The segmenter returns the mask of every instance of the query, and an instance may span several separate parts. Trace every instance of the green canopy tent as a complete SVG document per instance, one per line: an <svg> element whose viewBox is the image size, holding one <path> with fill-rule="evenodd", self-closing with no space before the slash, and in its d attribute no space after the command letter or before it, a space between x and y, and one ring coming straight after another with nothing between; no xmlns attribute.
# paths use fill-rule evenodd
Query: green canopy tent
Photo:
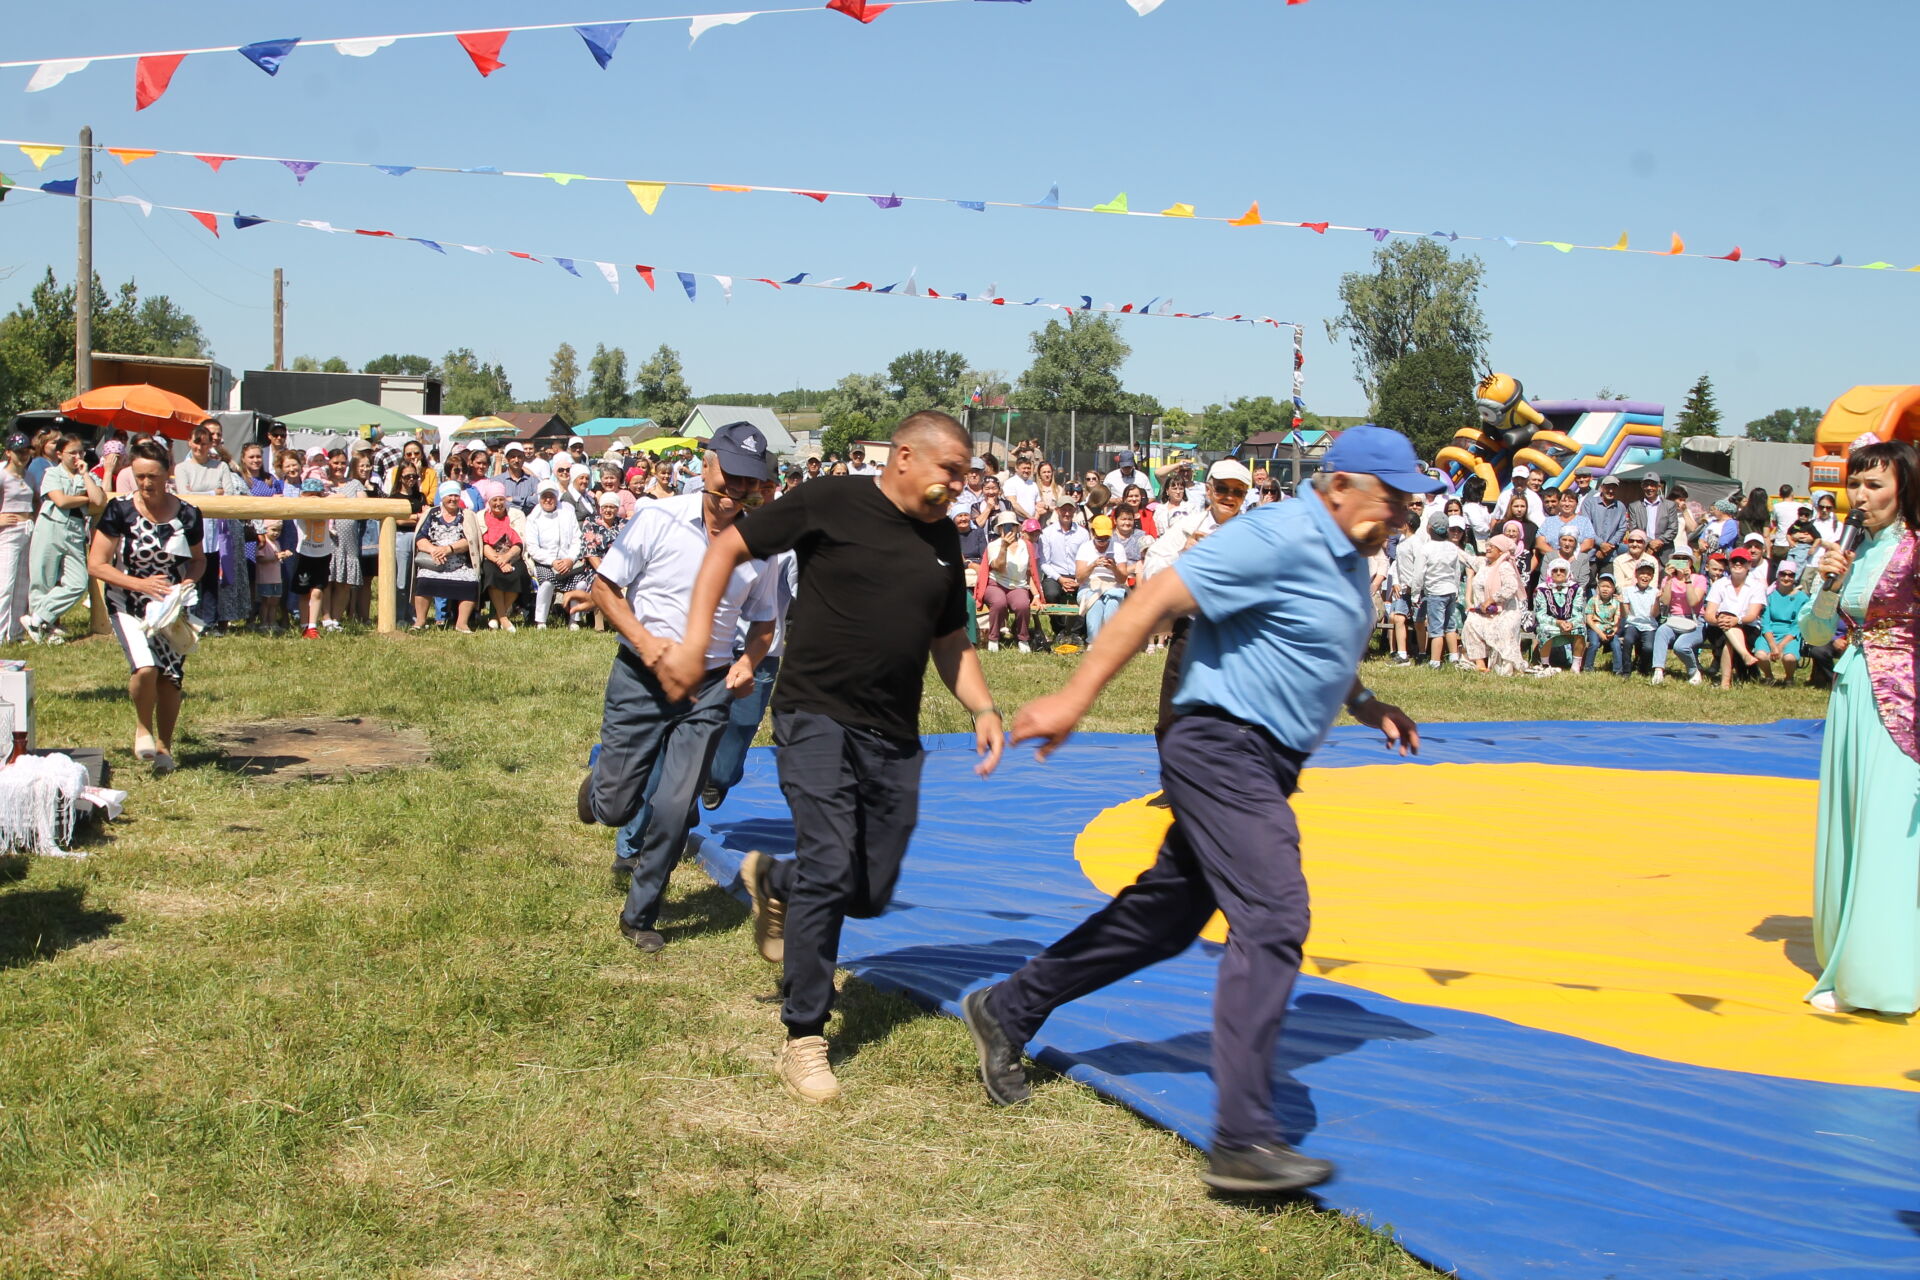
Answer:
<svg viewBox="0 0 1920 1280"><path fill-rule="evenodd" d="M365 437L367 427L378 425L384 434L418 434L429 440L437 440L438 432L428 424L398 411L358 399L351 399L282 416L280 420L285 423L290 432L298 431Z"/></svg>
<svg viewBox="0 0 1920 1280"><path fill-rule="evenodd" d="M1649 474L1658 474L1669 490L1676 483L1686 487L1690 499L1709 506L1717 500L1731 496L1737 499L1741 489L1739 481L1677 459L1664 459L1658 462L1613 473L1613 477L1621 483L1623 500L1638 499L1640 482Z"/></svg>

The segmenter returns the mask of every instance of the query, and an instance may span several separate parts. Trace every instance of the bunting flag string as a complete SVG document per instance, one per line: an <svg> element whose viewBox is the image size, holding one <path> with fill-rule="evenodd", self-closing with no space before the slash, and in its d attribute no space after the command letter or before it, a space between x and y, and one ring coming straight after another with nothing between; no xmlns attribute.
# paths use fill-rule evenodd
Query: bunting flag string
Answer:
<svg viewBox="0 0 1920 1280"><path fill-rule="evenodd" d="M99 146L126 165L159 155L199 160L217 172L228 162L254 162L285 166L302 184L313 171L324 167L377 170L394 178L416 173L478 175L547 182L566 187L576 183L623 185L644 213L654 215L668 190L703 190L720 193L797 195L823 205L835 199L864 201L883 211L909 204L955 206L979 213L992 209L1036 210L1142 218L1169 218L1241 228L1304 230L1323 237L1331 232L1364 234L1377 243L1392 237L1505 244L1508 248L1541 247L1563 254L1590 251L1739 263L1745 260L1774 267L1805 266L1851 270L1920 272L1920 263L1903 269L1886 260L1847 264L1838 256L1828 259L1746 257L1739 245L1722 254L1687 249L1684 239L1675 231L1667 248L1634 248L1626 231L1610 244L1445 231L1422 232L1378 226L1341 225L1327 221L1290 221L1264 217L1256 200L1241 215L1200 214L1192 203L1180 202L1159 210L1132 208L1125 190L1103 203L1087 206L1062 204L1057 183L1038 201L969 200L950 197L836 190L817 186L800 187L708 181L621 178L555 171L506 170L494 165L460 166L311 160L263 155L232 155L183 150ZM65 144L0 138L0 146L15 146L38 167L67 149ZM897 0L901 3L932 2L936 0Z"/></svg>
<svg viewBox="0 0 1920 1280"><path fill-rule="evenodd" d="M456 30L318 39L287 37L245 43L163 51L99 54L78 57L0 61L0 69L34 68L25 92L44 92L96 63L135 62L135 110L144 110L166 94L175 73L187 57L236 52L270 76L277 77L289 57L299 48L330 46L341 55L364 59L401 41L450 39L458 43L484 78L505 66L499 55L508 37L513 33L570 30L578 34L601 69L606 69L627 29L636 24L687 23L690 46L714 26L739 24L756 17L805 13L840 13L866 26L890 9L931 4L964 3L971 0L892 0L885 4L866 0L829 0L823 4L729 13L637 17L611 22L578 23L556 22L477 30Z"/></svg>
<svg viewBox="0 0 1920 1280"><path fill-rule="evenodd" d="M1021 302L1004 296L995 284L980 292L944 292L919 284L911 272L906 280L878 286L865 279L844 285L845 276L815 281L811 272L801 272L783 280L767 275L743 277L779 292L787 288L803 288L1007 307L1033 307L1065 313L1081 312L1240 324L1292 331L1296 352L1295 396L1299 398L1302 324L1265 315L1175 310L1171 300L1155 297L1146 304L1097 302L1089 295L1082 295L1079 303L1049 301L1040 296ZM441 255L453 248L484 257L500 252L490 246L463 243L450 238L409 235L386 229L342 227L323 220L275 218L237 212L227 215L206 210L156 203L132 195L78 197L75 178L42 183L37 190L49 194L134 206L147 218L156 210L186 215L218 238L223 218L234 230L269 225L374 239L414 243ZM507 256L542 265L552 264L577 279L587 279L578 264L588 262L617 294L620 269L614 262L576 255L506 249ZM672 271L690 301L698 301L698 281L703 277L718 284L723 300L731 302L737 274L725 274L638 264L632 266L651 292L656 290L656 271ZM0 186L24 189L0 177Z"/></svg>

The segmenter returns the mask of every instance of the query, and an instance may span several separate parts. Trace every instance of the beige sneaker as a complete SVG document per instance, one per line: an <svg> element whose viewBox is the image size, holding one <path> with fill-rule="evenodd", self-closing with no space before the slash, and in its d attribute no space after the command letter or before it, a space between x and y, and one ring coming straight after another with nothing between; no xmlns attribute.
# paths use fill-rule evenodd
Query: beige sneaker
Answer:
<svg viewBox="0 0 1920 1280"><path fill-rule="evenodd" d="M810 1104L825 1104L837 1102L841 1095L841 1089L828 1061L828 1042L819 1035L786 1040L776 1056L776 1068L782 1084L794 1098Z"/></svg>
<svg viewBox="0 0 1920 1280"><path fill-rule="evenodd" d="M741 878L751 898L755 945L764 959L771 964L782 964L784 957L784 927L785 903L771 897L767 881L774 859L756 849L748 853L742 862Z"/></svg>

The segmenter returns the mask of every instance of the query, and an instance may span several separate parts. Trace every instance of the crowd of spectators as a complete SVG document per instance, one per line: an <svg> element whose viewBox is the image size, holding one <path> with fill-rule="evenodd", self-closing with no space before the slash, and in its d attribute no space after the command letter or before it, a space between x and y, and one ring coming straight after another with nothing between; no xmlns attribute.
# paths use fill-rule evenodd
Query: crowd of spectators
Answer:
<svg viewBox="0 0 1920 1280"><path fill-rule="evenodd" d="M1809 566L1840 533L1832 495L1821 494L1809 505L1784 485L1772 502L1761 489L1703 506L1653 473L1628 488L1613 477L1579 477L1563 489L1548 488L1539 473L1516 466L1513 482L1490 502L1414 498L1406 527L1392 538L1372 566L1386 649L1396 663L1455 664L1501 675L1607 671L1622 678L1643 676L1659 684L1675 673L1693 684L1759 679L1788 685L1804 664L1823 683L1847 637L1820 646L1803 645L1797 618L1813 584Z"/></svg>

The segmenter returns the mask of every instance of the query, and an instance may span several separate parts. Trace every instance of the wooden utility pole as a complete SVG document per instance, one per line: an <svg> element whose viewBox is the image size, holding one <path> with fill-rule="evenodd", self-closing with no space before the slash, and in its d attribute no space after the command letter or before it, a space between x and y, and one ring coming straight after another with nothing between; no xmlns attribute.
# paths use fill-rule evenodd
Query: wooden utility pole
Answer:
<svg viewBox="0 0 1920 1280"><path fill-rule="evenodd" d="M78 222L78 254L74 309L75 356L74 371L76 394L92 389L91 351L92 343L92 167L93 136L90 126L82 126L79 136L79 169L76 189Z"/></svg>
<svg viewBox="0 0 1920 1280"><path fill-rule="evenodd" d="M272 368L276 371L283 371L285 367L284 358L284 286L283 269L276 267L274 271L273 315L273 363Z"/></svg>

